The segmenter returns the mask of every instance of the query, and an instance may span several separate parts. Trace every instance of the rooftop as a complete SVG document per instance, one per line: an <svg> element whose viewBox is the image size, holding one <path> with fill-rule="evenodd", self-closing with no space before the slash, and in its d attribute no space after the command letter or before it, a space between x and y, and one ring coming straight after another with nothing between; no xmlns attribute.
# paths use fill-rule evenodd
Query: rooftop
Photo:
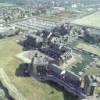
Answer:
<svg viewBox="0 0 100 100"><path fill-rule="evenodd" d="M26 63L31 63L33 58L35 58L36 53L38 56L36 60L34 60L38 63L42 62L45 63L45 61L49 61L50 60L51 61L55 59L52 58L47 56L40 52L36 50L31 50L33 51L25 51L15 56L20 59ZM42 56L42 60L41 58ZM37 59L38 59L38 60L37 61ZM44 60L44 61L43 62L43 60Z"/></svg>

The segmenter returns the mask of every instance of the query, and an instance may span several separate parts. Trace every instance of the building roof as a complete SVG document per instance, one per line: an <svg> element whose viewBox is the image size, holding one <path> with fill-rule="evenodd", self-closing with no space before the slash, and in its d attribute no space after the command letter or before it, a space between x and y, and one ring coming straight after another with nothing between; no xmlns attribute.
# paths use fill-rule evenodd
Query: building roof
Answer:
<svg viewBox="0 0 100 100"><path fill-rule="evenodd" d="M34 61L35 64L39 63L37 64L44 63L45 65L45 61L53 61L54 59L42 53L37 50L33 50L29 51L25 51L17 55L16 57L22 60L26 63L31 63L32 61L32 59L36 58ZM38 57L37 58L34 56L38 55Z"/></svg>
<svg viewBox="0 0 100 100"><path fill-rule="evenodd" d="M32 63L35 65L46 65L50 62L47 61L49 61L47 57L46 56L41 54L40 52L34 51L33 60L32 58Z"/></svg>
<svg viewBox="0 0 100 100"><path fill-rule="evenodd" d="M36 39L37 42L43 42L43 38L33 33L34 34L29 34L28 37L32 37Z"/></svg>

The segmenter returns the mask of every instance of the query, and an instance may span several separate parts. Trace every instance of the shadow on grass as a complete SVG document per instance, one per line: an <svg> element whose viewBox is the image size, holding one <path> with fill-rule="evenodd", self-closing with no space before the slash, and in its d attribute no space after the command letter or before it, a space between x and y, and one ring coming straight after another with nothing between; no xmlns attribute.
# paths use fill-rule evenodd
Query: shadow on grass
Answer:
<svg viewBox="0 0 100 100"><path fill-rule="evenodd" d="M74 96L68 92L62 87L60 86L56 83L49 81L47 81L42 83L47 84L58 91L62 92L63 94L64 99L62 100L78 100L78 97L76 96ZM52 89L49 93L49 95L53 95L55 93Z"/></svg>
<svg viewBox="0 0 100 100"><path fill-rule="evenodd" d="M58 84L51 81L43 81L40 77L36 76L34 76L34 80L35 78L36 80L45 84L47 84L52 88L57 89L55 90L59 91L63 93L64 100L78 100L78 97L74 96L66 91L65 90L64 88L58 85ZM29 70L28 69L28 65L26 64L20 64L18 68L16 69L16 73L15 73L17 77L30 77L29 72L28 73L26 72L25 74L25 71ZM48 94L48 95L52 95L52 97L54 93L55 95L55 91L51 90Z"/></svg>

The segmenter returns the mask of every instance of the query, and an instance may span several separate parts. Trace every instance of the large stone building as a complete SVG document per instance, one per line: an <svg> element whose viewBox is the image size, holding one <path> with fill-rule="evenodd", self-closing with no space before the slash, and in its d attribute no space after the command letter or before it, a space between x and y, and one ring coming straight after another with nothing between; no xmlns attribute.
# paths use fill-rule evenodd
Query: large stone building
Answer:
<svg viewBox="0 0 100 100"><path fill-rule="evenodd" d="M52 81L63 87L65 90L80 98L81 99L86 98L87 95L93 95L95 88L93 81L92 81L89 80L89 83L87 78L85 78L84 85L83 89L81 86L81 78L77 75L74 73L70 71L66 70L66 66L62 66L65 64L67 64L67 61L71 60L73 57L73 53L72 49L64 46L63 43L62 43L58 41L57 43L52 41L52 39L56 37L57 38L61 37L66 36L67 33L67 31L64 31L66 34L61 34L61 32L57 30L60 30L58 29L56 30L54 32L54 30L50 32L46 31L39 32L30 34L28 35L26 40L22 42L25 49L26 48L30 51L26 51L21 55L21 59L28 63L28 67L25 71L25 74L27 74L35 77L36 75L36 79L38 77L43 80L48 81Z"/></svg>

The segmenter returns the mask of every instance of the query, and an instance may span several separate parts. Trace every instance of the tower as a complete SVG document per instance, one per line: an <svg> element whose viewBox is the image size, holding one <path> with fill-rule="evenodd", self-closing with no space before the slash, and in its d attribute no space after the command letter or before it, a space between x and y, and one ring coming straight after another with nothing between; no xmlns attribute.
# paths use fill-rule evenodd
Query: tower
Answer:
<svg viewBox="0 0 100 100"><path fill-rule="evenodd" d="M96 84L96 83L95 79L91 76L85 76L84 81L84 93L88 96L93 96L95 92Z"/></svg>

